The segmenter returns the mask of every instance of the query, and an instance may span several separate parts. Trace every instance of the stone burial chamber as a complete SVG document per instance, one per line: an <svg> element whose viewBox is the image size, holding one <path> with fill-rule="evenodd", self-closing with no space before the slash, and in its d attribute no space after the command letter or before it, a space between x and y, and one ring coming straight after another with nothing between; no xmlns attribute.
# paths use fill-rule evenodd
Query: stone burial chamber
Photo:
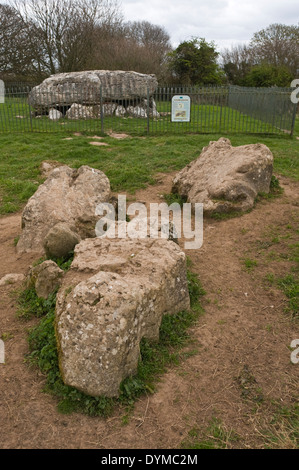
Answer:
<svg viewBox="0 0 299 470"><path fill-rule="evenodd" d="M54 74L32 89L29 95L29 104L33 108L35 116L48 115L50 119L56 121L64 117L71 120L86 119L99 119L106 116L147 118L148 115L156 119L160 116L157 110L153 95L158 85L156 76L152 74L143 74L132 71L91 70L93 71L86 71Z"/></svg>
<svg viewBox="0 0 299 470"><path fill-rule="evenodd" d="M64 383L92 396L118 397L121 381L136 373L140 352L140 341L144 338L158 341L162 316L190 309L190 303L186 267L186 256L177 243L166 238L132 238L96 237L96 226L99 219L96 209L99 204L111 201L109 180L103 172L84 165L76 170L54 161L40 167L49 176L29 200L22 214L22 232L17 245L17 253L30 252L44 253L49 257L63 257L73 251L74 257L69 270L64 272L53 260L49 259L31 267L27 275L26 288L35 288L37 296L46 299L57 290L55 316L55 327L60 369ZM165 227L161 220L160 235Z"/></svg>

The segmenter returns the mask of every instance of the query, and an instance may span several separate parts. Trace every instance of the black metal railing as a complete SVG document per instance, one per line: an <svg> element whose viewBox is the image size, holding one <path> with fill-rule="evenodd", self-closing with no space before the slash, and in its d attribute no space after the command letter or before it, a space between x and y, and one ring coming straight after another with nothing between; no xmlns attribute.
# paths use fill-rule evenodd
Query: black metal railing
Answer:
<svg viewBox="0 0 299 470"><path fill-rule="evenodd" d="M102 86L92 87L88 85L74 86L70 84L69 88L41 91L32 84L10 84L5 89L5 97L0 102L0 132L56 132L64 130L73 131L85 131L106 133L110 131L126 132L132 135L187 133L245 133L268 134L293 133L296 106L291 101L292 88L252 88L233 86L216 86L188 87L167 85L158 87L151 96L148 89L139 90L130 97L121 97L118 90L117 95ZM181 95L190 97L190 120L175 122L173 115L173 98Z"/></svg>

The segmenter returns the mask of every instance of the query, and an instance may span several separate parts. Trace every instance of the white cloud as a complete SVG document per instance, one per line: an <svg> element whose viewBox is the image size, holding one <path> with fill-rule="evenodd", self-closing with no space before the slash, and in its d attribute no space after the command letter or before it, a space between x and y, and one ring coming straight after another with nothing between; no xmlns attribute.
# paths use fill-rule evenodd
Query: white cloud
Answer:
<svg viewBox="0 0 299 470"><path fill-rule="evenodd" d="M137 0L122 0L122 9L126 20L146 20L165 27L171 38L172 45L176 47L179 43L192 37L203 37L208 41L214 40L218 48L229 47L233 44L249 42L254 33L268 26L272 23L297 24L299 17L299 9L298 0L252 0L249 4L238 0L162 0L149 0L145 1Z"/></svg>

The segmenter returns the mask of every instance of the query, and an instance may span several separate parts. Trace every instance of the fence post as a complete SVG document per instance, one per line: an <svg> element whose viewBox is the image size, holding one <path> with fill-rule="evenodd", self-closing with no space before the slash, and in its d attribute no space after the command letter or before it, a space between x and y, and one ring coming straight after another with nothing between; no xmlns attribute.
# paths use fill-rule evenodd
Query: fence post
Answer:
<svg viewBox="0 0 299 470"><path fill-rule="evenodd" d="M149 135L150 129L150 119L149 112L150 114L149 98L150 98L149 91L149 86L147 86L147 135Z"/></svg>
<svg viewBox="0 0 299 470"><path fill-rule="evenodd" d="M102 85L100 85L100 109L101 125L101 132L103 135L104 131L104 121L103 104L103 98L102 89Z"/></svg>
<svg viewBox="0 0 299 470"><path fill-rule="evenodd" d="M31 132L33 132L32 114L32 112L30 102L29 95L29 91L27 88L27 98L29 107L29 111L30 125Z"/></svg>
<svg viewBox="0 0 299 470"><path fill-rule="evenodd" d="M291 127L291 131L290 135L293 136L295 125L296 116L297 110L297 103L295 103L293 109L293 114Z"/></svg>

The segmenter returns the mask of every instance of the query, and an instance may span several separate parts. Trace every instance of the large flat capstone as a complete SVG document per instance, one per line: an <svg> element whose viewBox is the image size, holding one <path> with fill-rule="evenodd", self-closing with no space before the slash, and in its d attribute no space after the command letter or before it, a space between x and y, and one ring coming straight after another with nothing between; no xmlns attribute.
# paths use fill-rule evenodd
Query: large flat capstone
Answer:
<svg viewBox="0 0 299 470"><path fill-rule="evenodd" d="M94 70L90 71L85 71L55 74L45 79L42 83L31 90L29 97L29 104L38 110L70 106L74 103L79 103L82 105L95 105L107 101L146 99L148 95L152 96L158 85L156 76L152 74L143 74L132 71L126 71Z"/></svg>

